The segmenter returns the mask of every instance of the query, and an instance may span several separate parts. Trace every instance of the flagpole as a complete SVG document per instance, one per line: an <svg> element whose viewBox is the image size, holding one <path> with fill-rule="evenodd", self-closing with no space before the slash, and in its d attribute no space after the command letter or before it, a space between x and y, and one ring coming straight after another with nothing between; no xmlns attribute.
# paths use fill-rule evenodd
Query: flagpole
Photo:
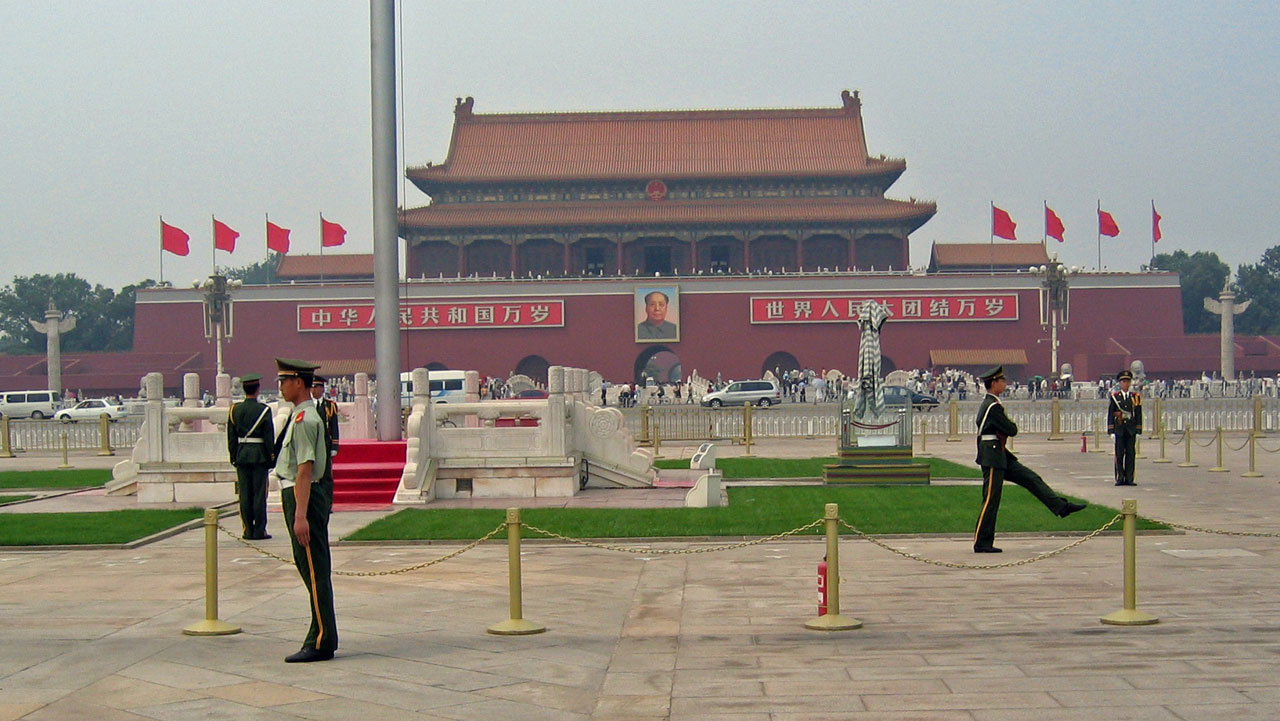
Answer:
<svg viewBox="0 0 1280 721"><path fill-rule="evenodd" d="M990 201L989 224L989 273L994 276L994 200Z"/></svg>
<svg viewBox="0 0 1280 721"><path fill-rule="evenodd" d="M1155 247L1156 239L1155 241L1156 220L1155 222L1156 212L1154 206L1154 199L1151 200L1152 218L1151 247L1151 260L1148 267L1149 269L1153 269L1155 256Z"/></svg>
<svg viewBox="0 0 1280 721"><path fill-rule="evenodd" d="M321 234L320 251L320 280L322 286L325 280L324 273L323 248L324 248L324 221L322 212L319 213Z"/></svg>
<svg viewBox="0 0 1280 721"><path fill-rule="evenodd" d="M1044 222L1044 231L1042 235L1042 246L1045 248L1047 256L1047 217L1048 213L1047 204L1047 200L1042 201L1043 207L1042 217Z"/></svg>
<svg viewBox="0 0 1280 721"><path fill-rule="evenodd" d="M1101 244L1100 205L1100 198L1097 204L1097 246L1098 260L1097 269L1100 274L1101 271Z"/></svg>
<svg viewBox="0 0 1280 721"><path fill-rule="evenodd" d="M159 284L162 288L164 281L163 272L164 244L163 239L164 229L163 215L159 216L161 228L160 227L162 241L160 245L160 257Z"/></svg>
<svg viewBox="0 0 1280 721"><path fill-rule="evenodd" d="M212 274L216 275L217 273L216 257L217 243L217 238L216 217L211 213L211 219L212 237L213 241L211 250L212 270Z"/></svg>

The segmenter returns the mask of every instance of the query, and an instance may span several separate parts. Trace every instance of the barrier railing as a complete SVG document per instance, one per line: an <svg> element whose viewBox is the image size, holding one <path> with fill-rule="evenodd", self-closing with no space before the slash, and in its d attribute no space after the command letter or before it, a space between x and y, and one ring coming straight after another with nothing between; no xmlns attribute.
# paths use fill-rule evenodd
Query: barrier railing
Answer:
<svg viewBox="0 0 1280 721"><path fill-rule="evenodd" d="M71 423L56 420L12 419L5 417L3 421L9 423L9 437L12 451L59 451L62 434L66 433L69 450L100 450L105 446L115 449L132 447L138 442L142 418L128 417L107 423L105 429L99 418Z"/></svg>

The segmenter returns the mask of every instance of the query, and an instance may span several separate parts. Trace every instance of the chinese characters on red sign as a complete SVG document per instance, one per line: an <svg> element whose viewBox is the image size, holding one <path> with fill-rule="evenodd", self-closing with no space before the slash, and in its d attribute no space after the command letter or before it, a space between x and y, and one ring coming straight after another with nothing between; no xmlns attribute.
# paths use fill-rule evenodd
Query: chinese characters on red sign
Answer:
<svg viewBox="0 0 1280 721"><path fill-rule="evenodd" d="M888 307L892 321L982 321L1018 319L1018 295L1009 294L939 294L896 296L836 295L770 297L751 297L751 322L759 324L792 323L854 322L858 319L858 308L865 300L877 300Z"/></svg>
<svg viewBox="0 0 1280 721"><path fill-rule="evenodd" d="M544 300L540 301L466 302L430 302L401 304L400 309L400 325L402 329L528 328L559 327L564 326L564 304L562 300ZM298 331L313 331L373 330L375 317L375 306L366 304L298 305Z"/></svg>

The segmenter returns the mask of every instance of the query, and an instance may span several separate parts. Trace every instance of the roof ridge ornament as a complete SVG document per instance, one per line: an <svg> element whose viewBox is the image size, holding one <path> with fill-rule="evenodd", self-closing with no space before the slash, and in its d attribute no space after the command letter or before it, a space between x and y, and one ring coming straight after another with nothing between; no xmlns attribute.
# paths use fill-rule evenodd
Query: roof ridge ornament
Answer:
<svg viewBox="0 0 1280 721"><path fill-rule="evenodd" d="M847 88L841 92L841 97L843 109L847 111L860 111L860 102L859 91L855 90L851 93Z"/></svg>
<svg viewBox="0 0 1280 721"><path fill-rule="evenodd" d="M455 117L459 120L469 119L473 116L474 98L468 95L465 99L460 97L456 98L455 111Z"/></svg>

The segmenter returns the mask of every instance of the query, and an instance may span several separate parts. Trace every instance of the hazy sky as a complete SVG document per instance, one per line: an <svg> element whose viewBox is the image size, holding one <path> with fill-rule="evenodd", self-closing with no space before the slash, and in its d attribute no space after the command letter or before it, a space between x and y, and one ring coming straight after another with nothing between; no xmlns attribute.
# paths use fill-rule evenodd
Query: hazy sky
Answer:
<svg viewBox="0 0 1280 721"><path fill-rule="evenodd" d="M932 242L988 241L990 201L1013 213L1021 240L1040 240L1045 199L1065 222L1067 243L1049 243L1068 264L1096 265L1096 203L1114 214L1123 233L1103 242L1103 265L1133 271L1150 258L1150 201L1165 218L1159 251L1212 249L1231 265L1256 262L1264 250L1280 243L1280 54L1277 3L1103 2L1039 3L961 2L444 2L404 0L401 11L403 158L410 165L444 161L456 96L473 95L476 112L838 106L841 89L861 90L869 152L907 158L908 168L888 196L935 199L939 213L912 236L911 262L925 265ZM371 252L368 6L356 0L149 2L0 0L0 127L5 163L0 178L0 285L21 274L68 272L116 288L160 273L158 216L192 234L192 255L164 257L164 278L184 285L212 269L211 214L242 232L235 254L217 253L218 265L243 266L265 258L264 217L293 230L293 252L318 253L319 213L348 227L348 244L338 252ZM422 205L427 199L405 183L405 205Z"/></svg>

